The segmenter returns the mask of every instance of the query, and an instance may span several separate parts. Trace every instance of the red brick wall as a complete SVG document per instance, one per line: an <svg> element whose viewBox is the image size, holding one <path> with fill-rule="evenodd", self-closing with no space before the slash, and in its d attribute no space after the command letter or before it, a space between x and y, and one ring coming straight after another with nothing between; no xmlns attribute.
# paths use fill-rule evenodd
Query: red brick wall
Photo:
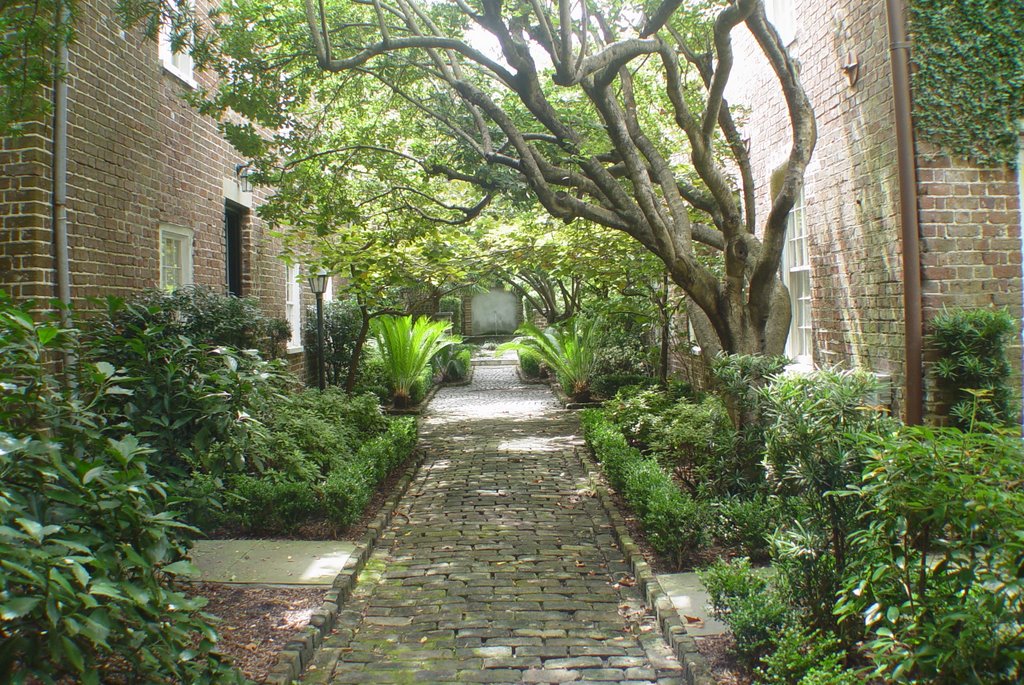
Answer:
<svg viewBox="0 0 1024 685"><path fill-rule="evenodd" d="M857 366L892 376L895 410L901 411L904 377L904 344L902 262L895 132L885 3L867 3L856 0L794 0L797 33L790 50L800 64L800 75L817 117L818 143L806 175L805 211L811 254L815 364ZM1010 306L1013 314L1020 316L1020 224L1015 176L1006 170L985 171L941 157L930 160L923 155L919 159L925 318L944 304L975 306L993 303ZM745 104L751 109L744 128L750 139L757 186L759 221L768 212L770 174L785 161L792 138L778 85L750 37L741 29L737 38L737 57L745 64L734 77L729 96L734 104ZM859 80L852 86L841 67L851 61L860 63Z"/></svg>
<svg viewBox="0 0 1024 685"><path fill-rule="evenodd" d="M162 223L183 226L194 230L194 283L223 289L225 281L224 208L226 179L234 179L236 164L242 161L219 135L215 120L196 114L180 97L189 87L161 66L157 41L118 27L113 0L101 0L80 6L68 72L69 116L68 205L72 297L82 307L88 297L124 296L159 284L159 228ZM6 141L1 157L0 199L3 234L0 238L0 287L12 289L17 297L53 297L53 269L50 230L50 125L37 136ZM284 265L277 260L278 244L251 212L243 226L243 294L258 297L268 314L284 317ZM196 74L201 85L212 86L210 75Z"/></svg>
<svg viewBox="0 0 1024 685"><path fill-rule="evenodd" d="M972 308L993 306L1006 308L1019 322L1022 312L1021 251L1021 219L1018 181L1014 171L1006 168L981 169L967 161L955 159L939 154L932 147L921 145L919 149L918 164L923 309L926 322L943 309L958 307ZM927 408L933 419L942 414L941 397L935 390L935 378L930 372L926 377L929 401ZM1011 354L1016 378L1013 383L1019 387L1020 361L1020 336L1014 338ZM937 357L936 349L926 346L926 362L933 362Z"/></svg>

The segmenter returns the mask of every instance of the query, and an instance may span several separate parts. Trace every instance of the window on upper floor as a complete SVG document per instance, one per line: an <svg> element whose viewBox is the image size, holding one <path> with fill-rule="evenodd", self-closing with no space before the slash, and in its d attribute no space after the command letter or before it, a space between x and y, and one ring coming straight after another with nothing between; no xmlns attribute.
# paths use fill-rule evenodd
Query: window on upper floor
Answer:
<svg viewBox="0 0 1024 685"><path fill-rule="evenodd" d="M159 230L160 250L160 268L159 283L161 289L173 290L193 283L193 230L184 227L168 225L161 225Z"/></svg>
<svg viewBox="0 0 1024 685"><path fill-rule="evenodd" d="M795 12L794 8L795 0L765 0L765 8L768 19L774 25L780 36L784 45L788 45L795 39L796 31Z"/></svg>
<svg viewBox="0 0 1024 685"><path fill-rule="evenodd" d="M165 69L192 87L197 85L194 76L194 66L192 57L187 48L183 47L176 51L172 43L172 29L170 24L166 21L161 25L158 39L160 60ZM185 0L171 0L176 7L184 7Z"/></svg>
<svg viewBox="0 0 1024 685"><path fill-rule="evenodd" d="M783 280L790 292L792 318L785 352L797 365L810 366L813 362L813 334L811 300L811 272L808 251L808 240L805 220L803 191L800 192L787 219L786 239L781 268Z"/></svg>
<svg viewBox="0 0 1024 685"><path fill-rule="evenodd" d="M298 265L286 265L285 297L285 318L289 325L290 337L288 344L288 352L295 352L302 349L301 311L301 301L302 285L300 281L300 269Z"/></svg>

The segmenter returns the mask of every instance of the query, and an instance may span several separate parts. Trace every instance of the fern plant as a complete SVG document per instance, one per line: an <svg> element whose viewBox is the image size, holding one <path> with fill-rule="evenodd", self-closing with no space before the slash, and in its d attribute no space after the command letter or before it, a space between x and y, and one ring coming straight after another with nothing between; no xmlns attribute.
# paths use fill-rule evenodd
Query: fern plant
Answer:
<svg viewBox="0 0 1024 685"><path fill-rule="evenodd" d="M575 401L587 401L590 397L590 386L597 361L596 352L599 333L598 320L574 317L556 328L541 329L531 322L524 322L517 331L520 337L498 347L499 351L510 349L529 351L538 355L546 366L553 370L566 393Z"/></svg>
<svg viewBox="0 0 1024 685"><path fill-rule="evenodd" d="M461 339L447 334L448 323L443 321L433 321L424 316L418 317L414 323L412 316L384 316L375 320L373 330L385 364L385 369L391 386L393 403L396 408L409 407L414 385L423 374L436 354L447 347L460 343Z"/></svg>

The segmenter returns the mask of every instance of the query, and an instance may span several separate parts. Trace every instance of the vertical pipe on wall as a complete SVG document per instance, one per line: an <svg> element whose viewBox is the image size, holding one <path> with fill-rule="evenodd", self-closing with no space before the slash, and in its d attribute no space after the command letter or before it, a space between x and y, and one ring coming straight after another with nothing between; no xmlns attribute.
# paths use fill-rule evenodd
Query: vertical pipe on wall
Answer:
<svg viewBox="0 0 1024 685"><path fill-rule="evenodd" d="M1022 252L1024 255L1024 119L1017 121L1018 133L1018 157L1017 172L1019 200L1018 217L1020 229L1020 233ZM1024 346L1022 346L1022 370L1024 370ZM1022 384L1021 390L1024 394L1024 374L1023 372L1021 380ZM1022 293L1022 312L1024 312L1024 293ZM1022 342L1024 344L1024 328L1022 328L1021 334ZM1022 415L1022 426L1024 426L1024 415Z"/></svg>
<svg viewBox="0 0 1024 685"><path fill-rule="evenodd" d="M889 31L891 66L895 114L902 242L905 340L905 375L904 420L909 424L921 424L923 417L923 329L918 202L916 164L911 106L911 94L909 60L909 45L906 28L906 11L905 0L886 0Z"/></svg>
<svg viewBox="0 0 1024 685"><path fill-rule="evenodd" d="M70 21L70 11L64 3L58 1L56 9L56 26L58 37L58 51L54 74L53 172L53 234L57 298L62 303L61 316L62 326L70 326L70 307L71 301L70 270L68 251L67 191L68 121L68 92L67 75L69 60L66 23Z"/></svg>

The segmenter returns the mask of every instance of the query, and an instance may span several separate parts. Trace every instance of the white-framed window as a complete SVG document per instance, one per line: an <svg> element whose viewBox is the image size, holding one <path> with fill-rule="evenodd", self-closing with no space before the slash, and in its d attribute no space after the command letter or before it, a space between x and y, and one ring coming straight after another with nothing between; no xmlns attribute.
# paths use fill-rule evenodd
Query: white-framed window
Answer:
<svg viewBox="0 0 1024 685"><path fill-rule="evenodd" d="M173 290L193 283L193 231L185 227L169 225L161 225L159 229L160 266L159 283L161 289Z"/></svg>
<svg viewBox="0 0 1024 685"><path fill-rule="evenodd" d="M770 22L774 25L780 36L784 45L788 46L795 39L796 33L796 26L794 6L795 0L765 0L764 4L767 16Z"/></svg>
<svg viewBox="0 0 1024 685"><path fill-rule="evenodd" d="M288 352L296 352L302 349L301 308L301 297L302 289L300 267L296 265L286 265L285 297L286 319L289 325L290 336L288 347Z"/></svg>
<svg viewBox="0 0 1024 685"><path fill-rule="evenodd" d="M792 319L785 353L797 364L803 366L811 366L813 362L813 327L812 322L810 265L804 207L804 197L802 189L787 219L786 240L781 267L783 279L790 292Z"/></svg>
<svg viewBox="0 0 1024 685"><path fill-rule="evenodd" d="M191 54L185 49L180 52L175 52L171 39L171 27L166 21L161 25L158 39L160 60L165 69L192 87L196 87L197 84L194 77L194 64ZM171 0L176 7L184 7L187 0Z"/></svg>

